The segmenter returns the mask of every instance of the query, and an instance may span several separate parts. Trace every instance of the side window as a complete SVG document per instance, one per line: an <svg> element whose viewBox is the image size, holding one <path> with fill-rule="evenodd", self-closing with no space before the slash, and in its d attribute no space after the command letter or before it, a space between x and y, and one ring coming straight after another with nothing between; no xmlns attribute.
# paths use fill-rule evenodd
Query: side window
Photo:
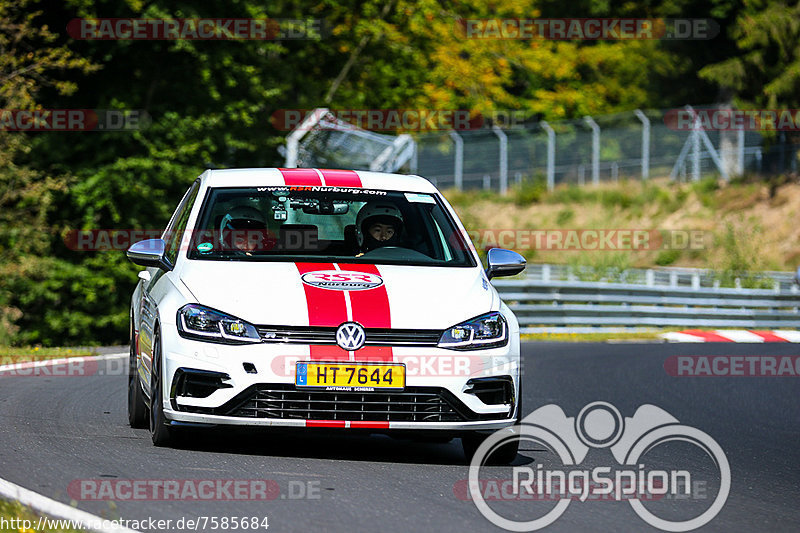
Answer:
<svg viewBox="0 0 800 533"><path fill-rule="evenodd" d="M174 265L176 261L184 231L187 225L188 219L198 193L199 185L199 181L196 181L187 192L165 231L166 245L166 257L169 262Z"/></svg>

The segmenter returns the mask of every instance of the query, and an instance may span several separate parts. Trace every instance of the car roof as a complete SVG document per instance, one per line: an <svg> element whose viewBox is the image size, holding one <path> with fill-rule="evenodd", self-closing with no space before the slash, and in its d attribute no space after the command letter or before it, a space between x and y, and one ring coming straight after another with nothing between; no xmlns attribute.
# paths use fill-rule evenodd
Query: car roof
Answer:
<svg viewBox="0 0 800 533"><path fill-rule="evenodd" d="M289 181L289 185L301 184L336 185L347 187L360 187L370 189L433 193L438 192L434 185L426 179L417 175L406 175L359 170L352 171L317 169L247 168L239 169L207 170L200 176L201 184L210 187L249 187L287 185L287 180L283 173L292 176L303 175L312 177L311 181L305 180L301 183ZM323 181L326 175L331 177L331 184Z"/></svg>

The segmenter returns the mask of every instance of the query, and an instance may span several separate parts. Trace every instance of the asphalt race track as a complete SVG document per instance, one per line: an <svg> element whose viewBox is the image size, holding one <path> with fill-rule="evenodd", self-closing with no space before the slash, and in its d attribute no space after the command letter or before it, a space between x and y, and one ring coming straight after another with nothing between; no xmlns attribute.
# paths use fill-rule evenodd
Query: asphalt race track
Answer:
<svg viewBox="0 0 800 533"><path fill-rule="evenodd" d="M193 435L178 449L153 448L148 432L127 427L125 359L110 361L84 376L0 376L0 477L46 496L107 518L172 519L206 517L268 517L269 531L450 531L460 533L495 529L470 500L458 499L453 488L468 477L459 441L442 444L393 439L388 437L306 432L308 436L219 431ZM663 364L671 355L797 355L797 344L585 344L529 343L522 345L525 377L523 403L526 413L546 404L558 404L568 416L576 416L584 405L600 400L610 402L629 418L642 403L660 407L686 425L700 429L715 439L726 453L732 472L730 496L721 512L702 530L713 531L800 531L800 377L671 377ZM281 492L268 501L87 501L75 489L79 480L241 480L266 479ZM657 531L636 515L627 501L575 501L546 531ZM673 454L660 454L661 462L691 468L695 478L714 479L714 463L677 446ZM553 456L541 447L527 445L514 465L535 465ZM534 502L500 502L511 518L531 519ZM585 465L606 464L612 459L608 450L593 450ZM666 502L676 517L685 502Z"/></svg>

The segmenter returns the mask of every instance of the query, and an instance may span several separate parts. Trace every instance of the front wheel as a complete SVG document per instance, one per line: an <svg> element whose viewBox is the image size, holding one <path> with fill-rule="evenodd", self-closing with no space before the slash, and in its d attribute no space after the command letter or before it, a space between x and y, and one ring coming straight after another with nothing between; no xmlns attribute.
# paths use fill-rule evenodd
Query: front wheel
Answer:
<svg viewBox="0 0 800 533"><path fill-rule="evenodd" d="M160 336L156 333L153 350L151 373L150 414L150 429L152 441L155 446L168 446L172 441L172 436L165 417L163 410L161 374L162 357Z"/></svg>
<svg viewBox="0 0 800 533"><path fill-rule="evenodd" d="M131 325L128 384L128 396L127 407L129 424L133 428L141 429L148 427L147 412L147 407L138 375L138 367L133 324L131 318Z"/></svg>

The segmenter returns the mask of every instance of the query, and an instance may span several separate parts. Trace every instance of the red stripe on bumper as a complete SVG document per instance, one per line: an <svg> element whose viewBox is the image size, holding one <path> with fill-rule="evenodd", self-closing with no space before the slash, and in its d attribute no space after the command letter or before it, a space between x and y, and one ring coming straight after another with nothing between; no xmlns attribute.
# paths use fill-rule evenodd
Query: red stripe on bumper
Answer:
<svg viewBox="0 0 800 533"><path fill-rule="evenodd" d="M306 420L306 427L312 427L345 428L346 426L346 422L337 420Z"/></svg>

